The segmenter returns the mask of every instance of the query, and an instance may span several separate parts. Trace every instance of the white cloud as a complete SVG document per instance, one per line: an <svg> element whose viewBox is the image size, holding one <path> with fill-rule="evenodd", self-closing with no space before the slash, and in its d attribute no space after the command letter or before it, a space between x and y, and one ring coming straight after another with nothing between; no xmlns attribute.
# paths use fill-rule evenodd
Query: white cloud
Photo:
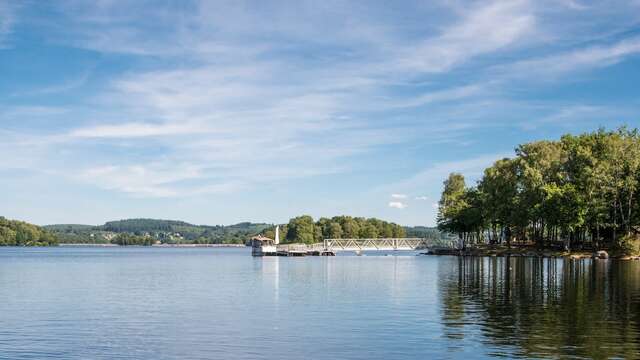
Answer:
<svg viewBox="0 0 640 360"><path fill-rule="evenodd" d="M211 130L194 123L182 123L184 124L170 123L155 124L147 123L126 123L118 125L101 125L76 129L67 134L71 137L84 138L126 138L147 137L172 136L190 134L197 134L210 131Z"/></svg>
<svg viewBox="0 0 640 360"><path fill-rule="evenodd" d="M416 199L415 200L425 201L429 199L429 197L427 196L418 196L414 198Z"/></svg>
<svg viewBox="0 0 640 360"><path fill-rule="evenodd" d="M535 29L535 16L528 1L520 0L513 1L495 1L487 5L484 1L467 13L460 22L445 29L443 33L438 37L426 40L412 50L402 54L400 64L414 70L429 72L443 72L476 56L493 52L504 48L533 33Z"/></svg>
<svg viewBox="0 0 640 360"><path fill-rule="evenodd" d="M396 193L389 195L392 197L390 198L399 199L406 199L408 196L405 194L401 194Z"/></svg>
<svg viewBox="0 0 640 360"><path fill-rule="evenodd" d="M391 106L396 107L416 107L436 103L449 102L463 99L482 94L486 94L487 90L487 86L478 84L472 84L448 89L431 92L411 98L412 97L397 101Z"/></svg>
<svg viewBox="0 0 640 360"><path fill-rule="evenodd" d="M192 166L176 166L171 169L165 169L159 168L156 164L155 169L151 166L135 165L137 166L107 166L91 168L83 171L80 175L79 179L89 183L96 184L104 189L121 191L137 197L173 197L179 195L179 191L171 186L175 183L186 180L197 178L201 176L199 169Z"/></svg>
<svg viewBox="0 0 640 360"><path fill-rule="evenodd" d="M388 205L390 208L403 209L407 208L407 204L404 203L399 201L392 201L388 203Z"/></svg>
<svg viewBox="0 0 640 360"><path fill-rule="evenodd" d="M561 74L579 71L594 68L610 66L620 62L629 56L640 54L640 37L634 37L611 44L586 47L559 53L543 57L520 61L504 66L497 67L499 72L505 72L507 76L516 77L525 77L539 80L546 79L557 80L557 76ZM545 78L540 76L545 74Z"/></svg>

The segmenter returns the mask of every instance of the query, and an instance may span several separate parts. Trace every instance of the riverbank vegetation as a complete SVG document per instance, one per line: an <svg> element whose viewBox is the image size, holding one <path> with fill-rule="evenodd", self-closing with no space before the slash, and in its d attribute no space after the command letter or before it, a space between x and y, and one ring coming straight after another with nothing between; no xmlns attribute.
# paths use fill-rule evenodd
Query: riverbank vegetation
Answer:
<svg viewBox="0 0 640 360"><path fill-rule="evenodd" d="M444 189L440 200L437 220L439 229L459 236L463 246L483 244L510 246L515 243L525 243L534 245L541 249L562 247L568 250L591 249L608 249L627 254L640 254L638 235L640 228L640 202L638 196L640 181L640 135L637 129L622 128L616 131L601 130L576 136L564 134L559 141L538 141L517 146L514 157L499 160L486 170L475 186L467 186L463 175L453 172L444 183Z"/></svg>
<svg viewBox="0 0 640 360"><path fill-rule="evenodd" d="M50 232L38 226L21 221L9 220L0 216L0 246L50 246L59 244L56 236Z"/></svg>

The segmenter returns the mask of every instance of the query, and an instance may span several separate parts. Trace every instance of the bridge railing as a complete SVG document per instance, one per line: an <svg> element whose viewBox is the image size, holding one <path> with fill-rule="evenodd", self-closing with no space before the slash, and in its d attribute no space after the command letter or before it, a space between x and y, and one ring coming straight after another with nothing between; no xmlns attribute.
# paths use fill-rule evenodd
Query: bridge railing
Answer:
<svg viewBox="0 0 640 360"><path fill-rule="evenodd" d="M452 241L446 242L423 238L370 238L368 239L325 239L322 243L306 244L280 244L276 246L276 251L281 252L331 251L376 251L411 250L421 250L431 248L455 248L458 242Z"/></svg>
<svg viewBox="0 0 640 360"><path fill-rule="evenodd" d="M453 247L457 246L453 242L449 243L423 238L371 238L369 239L326 239L320 244L314 244L314 246L322 245L327 250L339 251L340 250L350 251L365 250L417 250L426 249L432 247Z"/></svg>

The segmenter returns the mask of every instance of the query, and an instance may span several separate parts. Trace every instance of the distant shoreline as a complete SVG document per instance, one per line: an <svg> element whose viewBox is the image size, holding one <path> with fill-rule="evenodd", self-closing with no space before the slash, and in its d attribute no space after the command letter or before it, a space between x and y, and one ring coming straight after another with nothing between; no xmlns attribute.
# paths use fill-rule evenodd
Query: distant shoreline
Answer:
<svg viewBox="0 0 640 360"><path fill-rule="evenodd" d="M59 246L63 247L129 247L133 246L146 247L171 248L198 248L202 247L223 248L242 248L247 247L243 244L162 244L146 246L138 245L130 245L106 244L92 244L80 243L76 244L68 243L64 243L62 244L58 244Z"/></svg>

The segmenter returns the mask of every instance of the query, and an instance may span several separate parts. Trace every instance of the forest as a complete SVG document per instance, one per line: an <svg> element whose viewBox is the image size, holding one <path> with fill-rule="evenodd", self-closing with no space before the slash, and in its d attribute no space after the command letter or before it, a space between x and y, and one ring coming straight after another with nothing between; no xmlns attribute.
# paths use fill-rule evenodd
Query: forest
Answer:
<svg viewBox="0 0 640 360"><path fill-rule="evenodd" d="M0 246L46 246L57 245L58 242L57 237L50 232L42 228L35 225L20 221L10 220L0 216Z"/></svg>
<svg viewBox="0 0 640 360"><path fill-rule="evenodd" d="M501 159L485 170L483 175L474 186L468 186L463 175L453 172L444 182L444 187L439 204L437 222L439 230L459 235L463 247L480 244L503 244L509 246L515 243L533 244L539 248L562 248L566 250L589 249L615 249L628 253L640 253L638 237L640 221L640 202L638 198L638 188L640 184L640 136L637 129L620 128L614 131L600 130L579 135L564 135L557 141L538 141L520 145L516 148L514 157Z"/></svg>

